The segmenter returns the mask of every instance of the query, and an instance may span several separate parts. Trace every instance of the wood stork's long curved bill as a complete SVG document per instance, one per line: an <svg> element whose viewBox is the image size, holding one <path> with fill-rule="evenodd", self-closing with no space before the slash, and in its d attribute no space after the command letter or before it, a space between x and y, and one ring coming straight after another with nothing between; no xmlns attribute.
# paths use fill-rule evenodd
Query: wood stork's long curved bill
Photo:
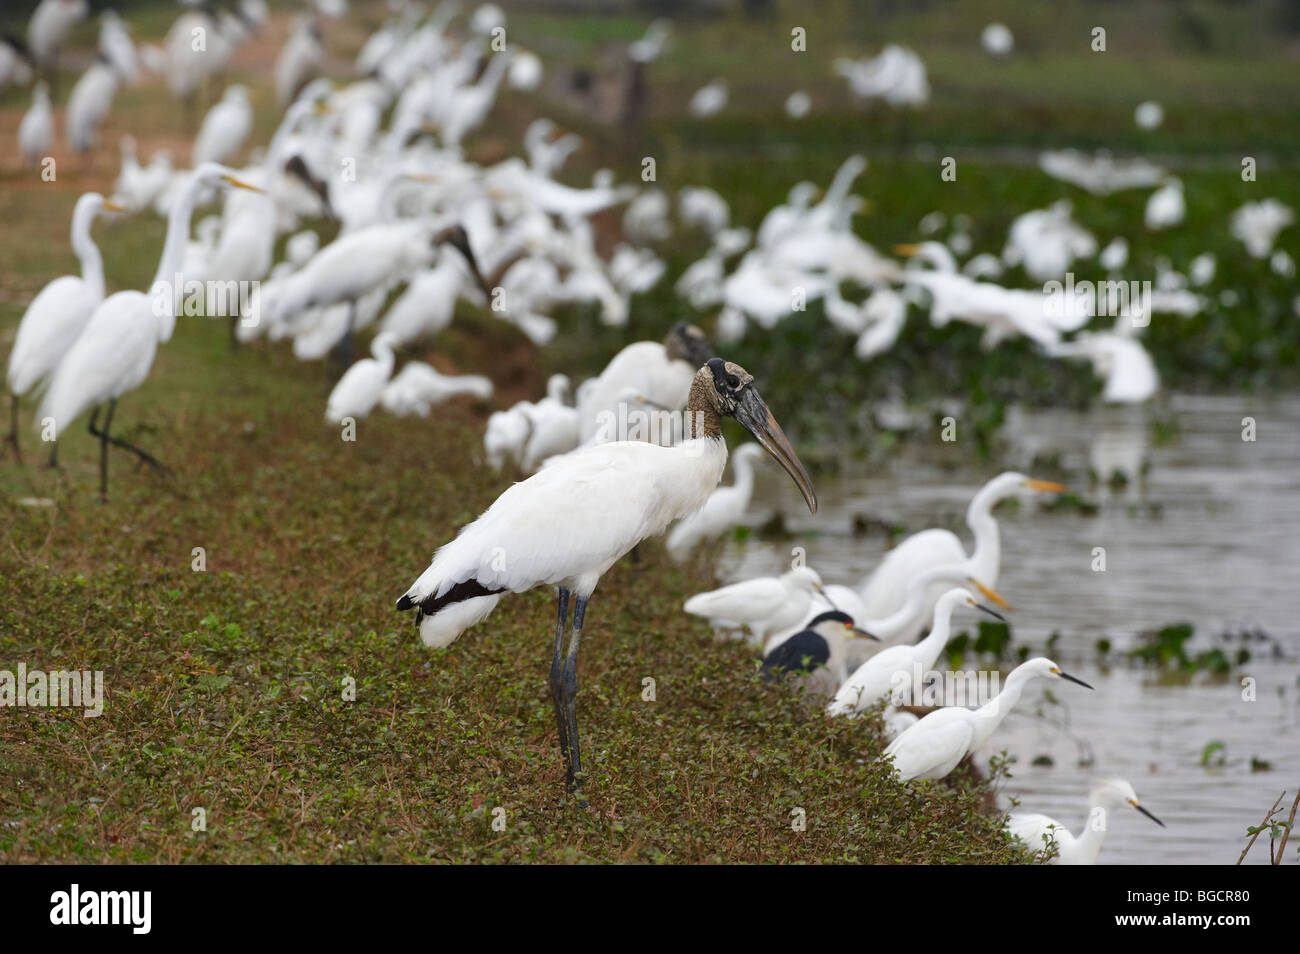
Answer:
<svg viewBox="0 0 1300 954"><path fill-rule="evenodd" d="M466 230L461 225L453 225L443 230L434 236L433 242L435 246L444 243L448 244L455 248L466 261L476 283L490 303L493 297L491 289L482 274L473 251L470 245Z"/></svg>
<svg viewBox="0 0 1300 954"><path fill-rule="evenodd" d="M738 403L733 416L786 471L798 487L808 506L811 513L816 514L818 507L817 498L811 479L780 426L758 393L752 387L745 390Z"/></svg>

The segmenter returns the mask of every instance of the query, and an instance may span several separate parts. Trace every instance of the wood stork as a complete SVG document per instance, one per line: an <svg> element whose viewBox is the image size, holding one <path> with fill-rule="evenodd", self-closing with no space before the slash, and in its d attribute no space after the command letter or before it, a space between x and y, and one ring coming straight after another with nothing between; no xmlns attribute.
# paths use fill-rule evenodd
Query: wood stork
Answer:
<svg viewBox="0 0 1300 954"><path fill-rule="evenodd" d="M90 14L88 0L40 0L28 23L27 46L37 65L51 70L55 67L60 47L72 28Z"/></svg>
<svg viewBox="0 0 1300 954"><path fill-rule="evenodd" d="M1108 828L1108 816L1110 812L1124 805L1130 806L1160 826L1165 827L1164 823L1141 805L1131 784L1124 779L1111 779L1103 782L1094 787L1090 795L1090 813L1082 834L1077 836L1051 817L1036 813L1011 813L1006 822L1007 831L1026 845L1033 853L1044 851L1050 843L1056 846L1057 852L1048 863L1059 865L1095 865Z"/></svg>
<svg viewBox="0 0 1300 954"><path fill-rule="evenodd" d="M749 627L756 642L763 643L769 634L789 630L800 623L815 604L815 598L823 598L824 588L820 575L809 566L797 566L778 577L761 577L743 581L692 596L683 606L686 612L707 618L716 625Z"/></svg>
<svg viewBox="0 0 1300 954"><path fill-rule="evenodd" d="M827 710L830 715L853 715L876 705L885 696L898 688L895 681L901 672L906 686L911 684L914 666L920 665L920 672L928 672L934 665L950 638L953 612L963 605L970 605L1005 622L1000 614L978 602L970 592L963 588L953 588L940 597L934 609L934 619L930 633L919 644L891 646L882 650L863 663L843 682ZM891 704L907 704L911 702L910 693L898 692L891 696Z"/></svg>
<svg viewBox="0 0 1300 954"><path fill-rule="evenodd" d="M549 680L569 792L579 792L583 779L576 711L578 652L588 600L602 574L644 538L661 533L669 523L698 509L721 478L727 453L721 430L723 416L734 417L782 465L801 491L812 513L818 504L810 478L784 433L760 396L749 373L734 363L713 357L696 373L688 403L689 437L672 448L641 442L617 442L598 445L567 457L506 490L489 509L436 553L430 566L397 602L398 610L415 608L422 641L432 647L446 647L468 628L486 618L506 592L521 592L541 584L558 586L558 615ZM572 630L565 648L565 633L571 594L575 599Z"/></svg>
<svg viewBox="0 0 1300 954"><path fill-rule="evenodd" d="M171 209L157 274L149 291L118 291L97 305L86 326L54 371L40 406L37 422L50 418L59 434L90 406L96 406L89 423L89 431L100 440L101 496L107 497L107 448L109 443L132 451L143 461L161 469L162 465L146 451L111 435L111 422L118 398L146 381L159 343L171 339L182 289L177 286L193 210L200 192L222 184L246 188L255 188L236 178L234 170L215 164L204 164L190 173L183 189ZM96 428L100 405L108 406L103 429Z"/></svg>
<svg viewBox="0 0 1300 954"><path fill-rule="evenodd" d="M24 168L33 169L39 165L43 157L48 154L54 138L54 118L50 98L48 82L40 81L35 88L31 107L24 115L19 125L18 132L19 150L23 160Z"/></svg>
<svg viewBox="0 0 1300 954"><path fill-rule="evenodd" d="M904 783L916 779L942 779L950 773L966 755L984 744L1019 700L1028 684L1036 678L1063 679L1091 689L1089 684L1065 673L1050 659L1037 657L1019 665L1005 679L1000 692L977 709L949 706L932 711L899 735L884 751L884 757L893 759L893 768Z"/></svg>
<svg viewBox="0 0 1300 954"><path fill-rule="evenodd" d="M96 192L82 194L74 208L71 229L71 245L81 264L81 276L63 276L50 281L32 300L21 319L8 365L7 382L12 397L10 441L18 454L17 420L19 397L27 393L54 371L104 298L105 288L102 256L91 234L92 223L101 211L126 211L120 206L106 201ZM56 464L56 447L51 448L51 466Z"/></svg>
<svg viewBox="0 0 1300 954"><path fill-rule="evenodd" d="M770 682L785 674L796 674L801 690L820 696L831 697L846 677L847 648L851 640L859 639L874 640L874 636L856 626L851 616L841 611L832 610L816 616L807 627L765 655L761 668L764 680Z"/></svg>
<svg viewBox="0 0 1300 954"><path fill-rule="evenodd" d="M681 560L699 543L715 539L739 523L750 503L754 485L754 466L764 451L756 444L748 443L735 450L731 457L734 476L733 485L716 488L700 510L679 522L669 534L666 543L669 553L676 559Z"/></svg>

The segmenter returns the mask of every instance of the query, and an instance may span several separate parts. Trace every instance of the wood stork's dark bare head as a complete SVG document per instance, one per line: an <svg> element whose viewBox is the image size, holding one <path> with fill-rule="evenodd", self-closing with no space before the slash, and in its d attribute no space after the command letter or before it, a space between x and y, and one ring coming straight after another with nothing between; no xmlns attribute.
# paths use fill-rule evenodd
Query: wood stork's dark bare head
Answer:
<svg viewBox="0 0 1300 954"><path fill-rule="evenodd" d="M818 506L816 494L809 476L783 431L754 386L753 378L743 367L713 356L697 373L691 392L690 411L729 417L736 419L786 471L799 489L812 513L816 513ZM712 430L717 434L720 421L714 420Z"/></svg>

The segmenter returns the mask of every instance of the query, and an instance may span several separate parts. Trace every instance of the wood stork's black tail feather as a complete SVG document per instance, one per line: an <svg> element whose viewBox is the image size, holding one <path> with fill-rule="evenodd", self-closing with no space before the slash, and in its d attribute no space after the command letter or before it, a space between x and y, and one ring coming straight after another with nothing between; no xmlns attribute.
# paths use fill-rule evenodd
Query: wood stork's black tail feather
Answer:
<svg viewBox="0 0 1300 954"><path fill-rule="evenodd" d="M401 597L396 605L397 611L405 611L418 606L417 624L426 616L431 616L450 605L474 598L495 595L503 592L505 588L484 586L476 579L471 579L455 584L440 596L431 595L419 601L412 599L409 592Z"/></svg>

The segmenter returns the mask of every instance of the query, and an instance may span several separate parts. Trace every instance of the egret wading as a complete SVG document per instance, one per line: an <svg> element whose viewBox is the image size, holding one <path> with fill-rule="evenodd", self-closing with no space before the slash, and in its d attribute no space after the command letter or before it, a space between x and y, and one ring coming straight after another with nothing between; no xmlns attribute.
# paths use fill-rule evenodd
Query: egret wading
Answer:
<svg viewBox="0 0 1300 954"><path fill-rule="evenodd" d="M1111 779L1097 785L1091 792L1089 818L1081 835L1076 836L1053 818L1040 813L1012 813L1007 819L1006 830L1035 853L1042 851L1050 844L1055 844L1057 851L1049 863L1059 865L1095 865L1108 828L1108 812L1127 804L1163 828L1164 823L1141 805L1131 784L1123 779Z"/></svg>
<svg viewBox="0 0 1300 954"><path fill-rule="evenodd" d="M447 647L466 629L487 617L505 592L522 592L540 584L558 586L558 613L549 680L569 793L580 793L583 777L576 712L578 650L588 601L601 576L642 539L662 533L670 523L699 509L721 478L728 454L721 430L723 416L736 418L791 476L814 514L818 503L810 478L784 433L755 388L752 376L738 365L714 357L696 372L688 395L687 438L671 448L640 441L610 442L574 452L505 491L485 512L436 553L431 564L396 603L399 610L416 609L421 639L431 647ZM565 640L571 595L575 599L571 632Z"/></svg>

